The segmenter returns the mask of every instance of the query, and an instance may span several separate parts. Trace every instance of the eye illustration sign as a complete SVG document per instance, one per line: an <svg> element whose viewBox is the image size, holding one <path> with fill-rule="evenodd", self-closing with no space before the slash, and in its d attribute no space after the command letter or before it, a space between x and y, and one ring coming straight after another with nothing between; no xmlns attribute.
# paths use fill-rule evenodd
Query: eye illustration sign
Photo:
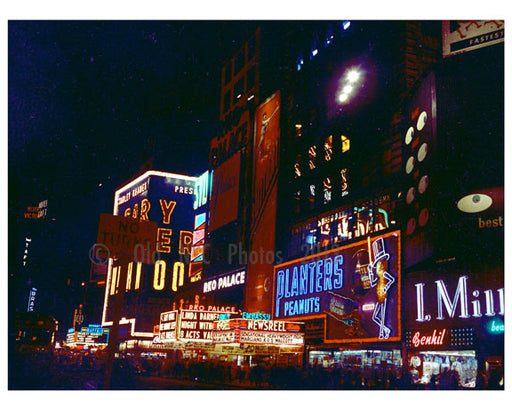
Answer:
<svg viewBox="0 0 512 410"><path fill-rule="evenodd" d="M275 267L274 276L273 315L274 319L304 319L326 317L325 341L347 342L364 341L399 341L401 336L400 319L400 231L395 231L381 236L369 237L364 240L353 244L290 261Z"/></svg>

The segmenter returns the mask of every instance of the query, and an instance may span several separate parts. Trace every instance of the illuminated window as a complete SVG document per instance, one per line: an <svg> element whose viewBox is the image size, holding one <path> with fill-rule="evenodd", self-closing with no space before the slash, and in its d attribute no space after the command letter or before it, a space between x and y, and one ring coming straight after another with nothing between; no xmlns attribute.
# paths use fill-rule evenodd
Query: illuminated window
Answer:
<svg viewBox="0 0 512 410"><path fill-rule="evenodd" d="M328 137L327 137L324 143L325 156L325 160L328 161L330 161L332 157L332 135Z"/></svg>
<svg viewBox="0 0 512 410"><path fill-rule="evenodd" d="M301 176L301 155L298 155L296 159L296 161L294 165L294 177L297 178Z"/></svg>
<svg viewBox="0 0 512 410"><path fill-rule="evenodd" d="M235 85L233 91L233 104L235 104L241 99L244 94L244 80L242 77Z"/></svg>
<svg viewBox="0 0 512 410"><path fill-rule="evenodd" d="M295 134L297 138L301 137L302 135L302 124L295 124Z"/></svg>
<svg viewBox="0 0 512 410"><path fill-rule="evenodd" d="M297 61L297 71L300 71L301 70L303 65L304 65L304 61L302 57L299 57Z"/></svg>
<svg viewBox="0 0 512 410"><path fill-rule="evenodd" d="M348 170L349 169L345 168L340 171L341 187L342 197L348 195L349 184L348 183Z"/></svg>
<svg viewBox="0 0 512 410"><path fill-rule="evenodd" d="M309 160L309 168L312 170L316 168L316 154L317 156L316 149L317 149L316 145L312 145L314 146L311 146L308 152Z"/></svg>
<svg viewBox="0 0 512 410"><path fill-rule="evenodd" d="M350 150L350 139L343 135L341 136L342 148L342 153L346 152Z"/></svg>
<svg viewBox="0 0 512 410"><path fill-rule="evenodd" d="M333 40L334 40L334 36L332 34L328 34L325 40L325 45L326 47L332 44Z"/></svg>
<svg viewBox="0 0 512 410"><path fill-rule="evenodd" d="M331 179L328 177L323 180L323 187L324 197L323 201L325 205L331 201L332 185Z"/></svg>
<svg viewBox="0 0 512 410"><path fill-rule="evenodd" d="M315 185L313 184L312 183L309 187L309 194L311 200L311 197L314 201L315 193Z"/></svg>

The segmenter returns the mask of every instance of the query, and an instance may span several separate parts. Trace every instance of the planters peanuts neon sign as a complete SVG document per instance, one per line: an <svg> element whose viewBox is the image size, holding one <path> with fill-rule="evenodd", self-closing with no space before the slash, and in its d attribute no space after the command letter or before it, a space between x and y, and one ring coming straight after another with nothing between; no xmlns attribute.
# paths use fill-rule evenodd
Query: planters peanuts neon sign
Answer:
<svg viewBox="0 0 512 410"><path fill-rule="evenodd" d="M400 257L399 244L400 233L396 231L382 236L371 238L349 245L302 258L276 266L274 273L274 282L273 315L275 319L288 318L305 318L326 316L332 324L329 328L340 330L333 333L331 339L354 340L393 340L399 336ZM362 267L360 255L362 251L367 254L369 263Z"/></svg>

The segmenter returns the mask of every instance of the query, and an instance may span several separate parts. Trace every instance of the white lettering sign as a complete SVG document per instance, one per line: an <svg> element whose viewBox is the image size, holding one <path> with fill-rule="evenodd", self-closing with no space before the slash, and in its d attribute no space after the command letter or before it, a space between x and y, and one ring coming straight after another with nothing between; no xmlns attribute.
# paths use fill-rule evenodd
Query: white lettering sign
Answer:
<svg viewBox="0 0 512 410"><path fill-rule="evenodd" d="M445 281L439 280L435 281L437 293L437 320L445 320L447 314L448 318L453 318L457 316L462 319L477 318L482 316L482 302L485 303L485 316L492 317L497 314L503 316L505 311L504 302L504 288L500 288L495 291L489 289L482 292L476 289L471 292L468 289L468 276L464 276L459 277L455 291L450 295L450 291L447 287ZM431 320L432 316L426 313L425 305L424 301L425 297L425 283L418 283L414 285L416 289L417 315L416 322L427 322ZM499 309L497 313L494 303L494 294L497 294L499 305ZM472 308L472 312L470 312L469 299L470 295L474 298L471 302ZM484 300L482 300L482 294L483 292Z"/></svg>

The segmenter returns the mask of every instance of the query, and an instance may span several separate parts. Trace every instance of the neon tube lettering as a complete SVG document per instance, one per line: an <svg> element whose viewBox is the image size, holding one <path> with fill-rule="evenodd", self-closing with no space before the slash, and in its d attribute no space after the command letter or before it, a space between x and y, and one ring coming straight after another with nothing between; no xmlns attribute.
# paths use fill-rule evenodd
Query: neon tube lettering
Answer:
<svg viewBox="0 0 512 410"><path fill-rule="evenodd" d="M424 312L424 290L425 284L423 283L419 283L415 285L416 289L417 307L417 316L416 321L420 322L424 322L428 320Z"/></svg>
<svg viewBox="0 0 512 410"><path fill-rule="evenodd" d="M459 279L453 302L451 301L444 283L441 279L434 282L437 284L437 294L438 314L437 319L444 320L443 309L443 303L446 308L449 316L452 319L455 315L456 307L460 298L460 318L469 318L468 310L467 289L467 276L461 276Z"/></svg>

